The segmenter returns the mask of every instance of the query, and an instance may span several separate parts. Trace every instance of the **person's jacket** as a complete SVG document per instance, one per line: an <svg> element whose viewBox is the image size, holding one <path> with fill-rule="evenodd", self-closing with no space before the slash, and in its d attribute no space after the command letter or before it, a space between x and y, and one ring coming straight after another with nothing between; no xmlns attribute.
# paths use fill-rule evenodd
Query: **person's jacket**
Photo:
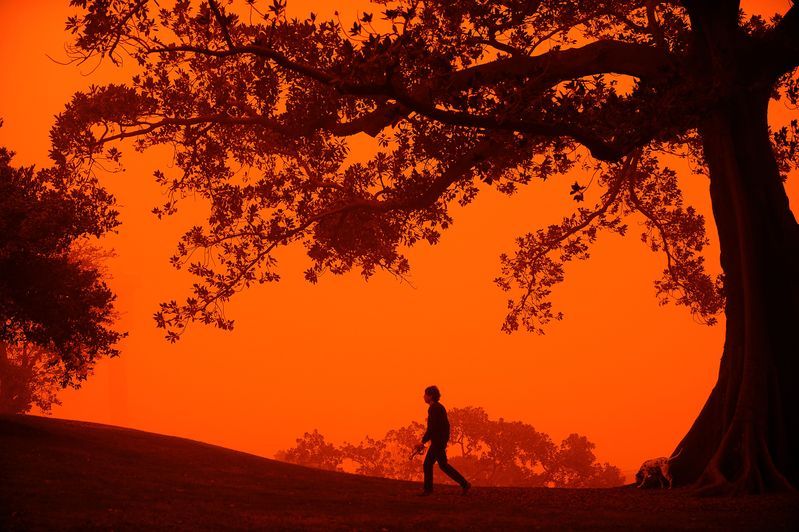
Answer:
<svg viewBox="0 0 799 532"><path fill-rule="evenodd" d="M432 402L428 409L427 429L422 440L423 443L430 441L434 444L441 445L446 445L450 436L450 427L446 411L443 405L438 402Z"/></svg>

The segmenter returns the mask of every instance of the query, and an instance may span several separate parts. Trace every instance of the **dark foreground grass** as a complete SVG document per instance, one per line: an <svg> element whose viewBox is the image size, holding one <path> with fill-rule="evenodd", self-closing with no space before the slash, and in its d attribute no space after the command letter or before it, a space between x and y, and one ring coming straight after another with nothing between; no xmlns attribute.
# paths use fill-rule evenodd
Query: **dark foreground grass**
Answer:
<svg viewBox="0 0 799 532"><path fill-rule="evenodd" d="M379 530L448 528L457 529L670 529L799 530L799 495L728 498L697 498L685 490L588 489L476 488L464 498L454 486L438 486L433 497L418 498L419 484L308 469L194 441L104 425L29 416L0 416L0 530L53 529L93 529L138 530L150 528L187 530L256 528L371 529Z"/></svg>

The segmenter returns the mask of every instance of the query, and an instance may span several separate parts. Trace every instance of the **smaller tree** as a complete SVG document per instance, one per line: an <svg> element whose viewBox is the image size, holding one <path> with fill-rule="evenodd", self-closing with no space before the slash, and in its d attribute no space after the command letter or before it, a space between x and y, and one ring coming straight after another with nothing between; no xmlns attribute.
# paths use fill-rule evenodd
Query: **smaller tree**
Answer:
<svg viewBox="0 0 799 532"><path fill-rule="evenodd" d="M33 167L14 168L11 163L13 153L0 147L0 411L24 414L35 404L46 411L57 402L56 393L59 388L69 386L77 387L91 372L97 359L120 354L114 345L125 335L110 328L115 316L113 304L115 297L105 282L106 273L102 268L103 253L89 242L117 226L114 199L91 178L77 179L64 160L51 168L35 171Z"/></svg>
<svg viewBox="0 0 799 532"><path fill-rule="evenodd" d="M7 414L25 413L35 406L48 413L52 406L61 404L57 397L57 393L60 388L60 376L63 371L60 365L51 363L51 354L41 347L26 342L16 343L0 342L0 413Z"/></svg>
<svg viewBox="0 0 799 532"><path fill-rule="evenodd" d="M462 409L457 408L452 410L453 441L461 452L460 456L453 453L452 461L455 466L477 484L490 485L533 486L544 487L548 480L546 469L553 454L554 446L549 435L536 431L533 426L519 421L491 420L483 409L478 407L467 407Z"/></svg>
<svg viewBox="0 0 799 532"><path fill-rule="evenodd" d="M278 451L275 455L276 459L305 466L334 471L343 471L342 467L343 453L333 445L325 441L324 436L315 429L311 433L307 432L300 438L296 439L296 446L285 450Z"/></svg>
<svg viewBox="0 0 799 532"><path fill-rule="evenodd" d="M484 438L484 429L489 423L488 415L483 408L467 406L462 408L455 408L449 413L449 417L451 424L451 444L456 445L460 451L461 456L465 458L471 457L477 453L481 448L481 442Z"/></svg>
<svg viewBox="0 0 799 532"><path fill-rule="evenodd" d="M551 480L554 486L575 488L576 487L610 487L624 484L624 477L618 468L607 463L601 464L597 462L593 450L596 446L584 436L573 433L561 442L560 446L554 456L553 463L550 470Z"/></svg>
<svg viewBox="0 0 799 532"><path fill-rule="evenodd" d="M388 444L383 440L376 440L368 436L357 445L346 443L340 448L345 460L349 460L354 464L356 474L371 476L390 477L391 471L391 457L386 448Z"/></svg>
<svg viewBox="0 0 799 532"><path fill-rule="evenodd" d="M408 425L395 429L389 430L383 440L385 443L385 451L388 461L386 466L387 472L386 477L403 480L422 480L422 473L418 464L408 459L409 455L409 450L415 447L419 442L419 435L423 433L425 427L420 423L414 421Z"/></svg>

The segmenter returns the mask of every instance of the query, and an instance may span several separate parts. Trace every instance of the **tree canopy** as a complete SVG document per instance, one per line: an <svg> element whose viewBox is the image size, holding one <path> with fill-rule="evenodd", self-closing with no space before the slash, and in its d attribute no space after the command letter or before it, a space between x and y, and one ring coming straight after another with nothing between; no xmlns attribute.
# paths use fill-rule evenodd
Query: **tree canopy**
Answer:
<svg viewBox="0 0 799 532"><path fill-rule="evenodd" d="M0 408L5 411L27 411L34 403L46 410L55 402L55 389L70 385L77 386L90 372L96 360L102 357L119 355L115 345L124 334L113 330L115 296L105 283L101 252L92 241L115 227L117 223L112 198L96 183L74 181L74 174L64 173L56 167L36 171L33 167L14 167L11 163L12 153L0 147L0 319Z"/></svg>
<svg viewBox="0 0 799 532"><path fill-rule="evenodd" d="M105 55L118 62L127 51L142 67L129 84L98 87L76 94L54 128L54 149L75 161L118 160L119 152L110 142L134 137L137 150L165 143L175 146L178 173L155 172L171 197L156 213L172 214L186 195L198 195L211 202L211 216L185 235L173 260L199 277L194 294L183 303L166 302L156 319L171 335L194 319L230 328L220 304L248 284L280 279L272 253L276 246L298 243L306 248L311 262L305 276L314 283L322 272L340 273L356 268L369 277L378 267L402 276L410 270L402 248L423 241L434 244L451 222L450 205L473 202L483 182L510 195L534 179L546 179L581 167L589 178L573 184L576 211L555 225L519 236L517 251L504 255L497 285L514 293L503 328L541 331L541 325L560 316L548 298L552 285L563 280L565 261L585 258L600 231L626 232L629 215L642 217L646 245L666 253L667 265L655 288L661 299L688 306L697 316L712 323L724 304L720 281L706 274L701 252L707 243L703 217L683 202L675 172L663 164L663 153L692 156L701 171L696 126L703 109L714 102L712 91L697 97L696 62L687 52L691 39L689 14L682 2L639 1L381 2L346 31L337 21L288 19L284 1L259 10L260 2L179 2L167 9L148 2L117 0L108 2L72 1L87 11L67 24L76 37L72 52L79 61ZM755 16L741 21L745 36L765 51L785 45L794 16L767 21ZM369 161L348 162L347 137L360 133L377 136L377 149ZM795 125L781 131L786 166L796 162ZM795 101L796 80L785 78L780 86ZM783 75L790 65L764 62L758 65ZM217 260L190 261L196 250L208 250Z"/></svg>

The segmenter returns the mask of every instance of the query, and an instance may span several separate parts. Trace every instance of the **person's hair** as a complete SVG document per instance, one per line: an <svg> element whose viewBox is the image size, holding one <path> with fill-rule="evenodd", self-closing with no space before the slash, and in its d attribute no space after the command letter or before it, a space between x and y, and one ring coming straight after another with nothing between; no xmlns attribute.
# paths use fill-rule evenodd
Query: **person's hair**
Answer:
<svg viewBox="0 0 799 532"><path fill-rule="evenodd" d="M439 401L441 394L437 386L433 385L428 387L425 390L425 394L430 395L435 401Z"/></svg>

